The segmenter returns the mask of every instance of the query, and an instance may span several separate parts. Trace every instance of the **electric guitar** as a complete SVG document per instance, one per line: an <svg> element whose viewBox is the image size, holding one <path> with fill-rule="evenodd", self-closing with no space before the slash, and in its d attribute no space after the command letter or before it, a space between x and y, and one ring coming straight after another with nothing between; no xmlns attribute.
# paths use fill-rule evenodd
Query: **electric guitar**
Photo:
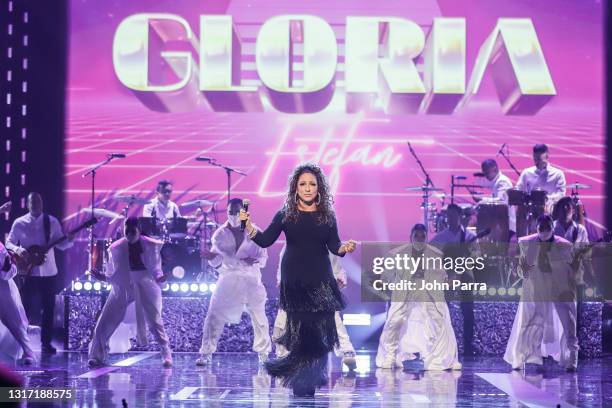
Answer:
<svg viewBox="0 0 612 408"><path fill-rule="evenodd" d="M63 242L67 239L67 235L64 236L53 241L45 246L37 245L33 245L27 248L27 251L24 255L20 256L13 251L10 251L14 262L17 267L19 275L29 275L34 267L44 264L47 252L57 245ZM92 226L97 223L97 218L92 218L71 231L70 231L68 235L73 235L84 229Z"/></svg>

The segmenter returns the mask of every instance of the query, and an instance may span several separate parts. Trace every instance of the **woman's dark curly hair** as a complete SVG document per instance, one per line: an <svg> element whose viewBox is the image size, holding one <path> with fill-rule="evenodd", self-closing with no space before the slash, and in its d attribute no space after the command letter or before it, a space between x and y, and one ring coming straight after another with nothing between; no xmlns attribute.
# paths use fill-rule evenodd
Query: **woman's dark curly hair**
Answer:
<svg viewBox="0 0 612 408"><path fill-rule="evenodd" d="M565 196L555 203L552 213L553 220L560 220L561 215L561 211L563 207L569 204L572 208L574 212L575 215L576 213L576 208L573 200L572 197L566 196Z"/></svg>
<svg viewBox="0 0 612 408"><path fill-rule="evenodd" d="M316 200L317 204L318 220L319 224L326 224L331 226L335 220L335 216L333 208L333 198L330 193L330 188L327 182L326 178L321 169L318 165L311 163L305 163L296 167L289 179L288 184L289 189L287 197L283 207L284 215L283 222L287 221L296 222L299 214L298 209L297 192L298 180L303 173L310 173L314 175L317 181L317 185L318 195Z"/></svg>

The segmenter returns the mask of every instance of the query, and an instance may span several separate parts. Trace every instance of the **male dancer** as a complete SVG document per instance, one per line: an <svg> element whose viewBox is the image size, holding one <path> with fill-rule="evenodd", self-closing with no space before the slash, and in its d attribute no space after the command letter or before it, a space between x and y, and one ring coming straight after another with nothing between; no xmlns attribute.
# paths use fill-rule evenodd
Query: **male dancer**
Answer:
<svg viewBox="0 0 612 408"><path fill-rule="evenodd" d="M553 341L558 342L557 347L561 350L560 363L569 371L575 371L578 363L578 345L576 319L576 306L575 277L579 259L573 258L571 243L559 236L553 235L553 221L549 215L542 215L538 218L537 229L538 233L524 237L519 240L520 256L520 266L523 276L523 291L503 360L511 364L512 368L518 370L526 363L543 365L542 354L542 347ZM551 324L554 311L558 315L563 331L562 339L547 339L545 335L545 327Z"/></svg>
<svg viewBox="0 0 612 408"><path fill-rule="evenodd" d="M31 348L30 341L27 332L28 321L21 300L19 292L13 278L17 273L17 268L11 261L10 255L2 243L0 241L0 320L13 336L22 348L23 352L22 361L24 365L32 365L35 361L34 354ZM10 211L11 206L9 201L0 207L0 214Z"/></svg>
<svg viewBox="0 0 612 408"><path fill-rule="evenodd" d="M271 342L269 334L269 325L265 311L265 305L267 298L266 291L261 281L261 268L265 267L267 260L267 250L256 245L248 236L246 230L242 230L238 214L243 205L242 199L234 198L229 201L227 212L228 220L212 235L212 251L203 255L210 261L212 267L218 268L219 276L216 289L212 295L204 323L200 358L196 361L197 365L202 366L210 364L212 355L216 350L218 340L222 333L225 323L230 322L238 323L244 309L248 312L251 318L254 334L253 351L257 352L260 365L265 362L271 349Z"/></svg>
<svg viewBox="0 0 612 408"><path fill-rule="evenodd" d="M89 349L89 365L93 367L106 364L109 347L108 343L111 336L123 319L128 305L135 300L137 309L142 307L144 316L153 335L161 348L163 366L167 368L172 365L172 359L169 341L164 328L161 313L162 301L160 283L163 279L160 254L161 242L145 236L141 236L137 218L131 217L125 221L125 237L113 243L110 248L109 267L105 278L112 283L112 288L95 327L92 340Z"/></svg>
<svg viewBox="0 0 612 408"><path fill-rule="evenodd" d="M403 361L412 359L417 352L421 355L426 370L434 370L461 369L457 354L457 343L450 319L450 314L442 290L422 290L410 291L393 291L390 306L380 339L376 360L377 367L388 369L401 366ZM416 288L422 288L422 281L442 283L447 279L441 261L437 267L433 261L441 260L442 254L436 247L427 244L427 230L423 224L416 224L411 230L411 244L395 249L394 253L409 253L412 259L423 259L418 270L405 271L391 280L398 282L404 279L415 282ZM401 342L401 355L397 352Z"/></svg>

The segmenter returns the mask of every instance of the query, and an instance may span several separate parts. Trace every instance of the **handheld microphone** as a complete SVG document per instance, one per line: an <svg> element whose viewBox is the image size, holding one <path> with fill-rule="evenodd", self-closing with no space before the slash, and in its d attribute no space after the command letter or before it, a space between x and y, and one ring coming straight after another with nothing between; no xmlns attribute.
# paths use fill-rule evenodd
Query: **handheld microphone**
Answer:
<svg viewBox="0 0 612 408"><path fill-rule="evenodd" d="M215 160L213 158L205 157L199 156L201 157L197 157L196 160L197 161L210 162Z"/></svg>
<svg viewBox="0 0 612 408"><path fill-rule="evenodd" d="M455 179L458 180L464 180L468 178L465 176L456 176Z"/></svg>
<svg viewBox="0 0 612 408"><path fill-rule="evenodd" d="M109 153L107 156L112 159L119 158L126 158L126 154L120 153Z"/></svg>
<svg viewBox="0 0 612 408"><path fill-rule="evenodd" d="M250 201L249 199L244 199L242 205L245 212L248 212ZM246 220L241 220L241 224L240 227L241 231L244 231L246 227Z"/></svg>
<svg viewBox="0 0 612 408"><path fill-rule="evenodd" d="M506 146L508 144L504 143L503 143L501 147L497 153L496 156L497 157L501 154L503 154L503 150Z"/></svg>
<svg viewBox="0 0 612 408"><path fill-rule="evenodd" d="M480 172L473 173L473 176L476 177L483 177L485 176L484 173Z"/></svg>

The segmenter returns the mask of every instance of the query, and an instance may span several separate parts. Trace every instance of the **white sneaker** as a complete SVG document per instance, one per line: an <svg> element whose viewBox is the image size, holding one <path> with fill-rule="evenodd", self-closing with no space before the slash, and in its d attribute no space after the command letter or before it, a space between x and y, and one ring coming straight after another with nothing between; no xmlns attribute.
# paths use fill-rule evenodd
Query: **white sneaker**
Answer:
<svg viewBox="0 0 612 408"><path fill-rule="evenodd" d="M196 365L199 366L203 366L210 365L212 362L212 358L210 354L204 354L202 353L198 359L196 361Z"/></svg>
<svg viewBox="0 0 612 408"><path fill-rule="evenodd" d="M343 354L342 363L348 367L351 371L356 369L357 366L356 361L355 353L351 351L352 352L344 352Z"/></svg>
<svg viewBox="0 0 612 408"><path fill-rule="evenodd" d="M263 366L264 364L268 359L268 353L258 353L258 359L259 365Z"/></svg>

